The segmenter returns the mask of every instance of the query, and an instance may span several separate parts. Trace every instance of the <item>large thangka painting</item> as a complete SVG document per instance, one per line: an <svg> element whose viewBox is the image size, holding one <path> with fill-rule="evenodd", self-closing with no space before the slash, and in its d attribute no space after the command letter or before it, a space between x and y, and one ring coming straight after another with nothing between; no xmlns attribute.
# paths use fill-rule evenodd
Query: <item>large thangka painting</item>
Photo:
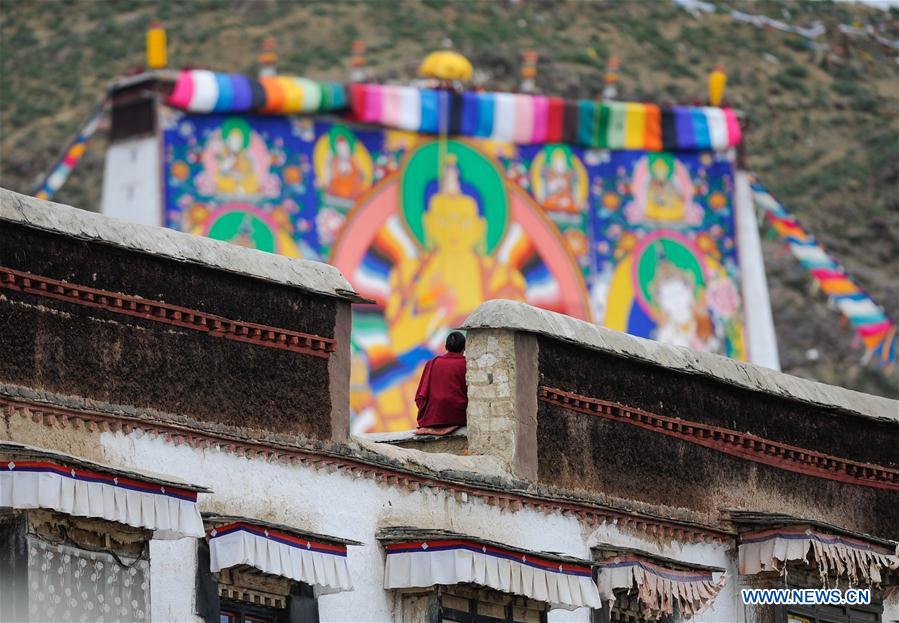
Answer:
<svg viewBox="0 0 899 623"><path fill-rule="evenodd" d="M301 120L278 117L169 114L165 124L166 225L276 253L325 261L337 266L360 293L376 302L354 307L352 390L353 430L402 430L415 426L413 395L423 363L441 351L446 334L485 300L500 298L516 300L661 341L744 358L743 319L734 227L732 162L725 155L701 152L659 153L585 150L565 144L517 145L486 140L436 137L392 130L364 128L327 120Z"/></svg>
<svg viewBox="0 0 899 623"><path fill-rule="evenodd" d="M732 166L729 160L706 153L652 154L621 152L612 154L596 179L594 191L597 200L591 212L590 225L594 237L591 284L595 320L611 328L673 344L745 359L742 306L734 227Z"/></svg>

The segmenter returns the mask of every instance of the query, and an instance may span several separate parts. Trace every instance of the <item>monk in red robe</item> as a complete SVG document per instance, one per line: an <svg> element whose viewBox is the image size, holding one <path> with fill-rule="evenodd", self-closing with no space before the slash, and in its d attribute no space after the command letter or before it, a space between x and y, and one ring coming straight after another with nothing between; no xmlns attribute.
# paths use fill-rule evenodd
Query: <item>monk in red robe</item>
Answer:
<svg viewBox="0 0 899 623"><path fill-rule="evenodd" d="M415 401L418 408L418 428L415 434L446 435L466 425L467 393L466 374L466 362L463 354L465 346L465 338L462 333L455 331L448 335L445 344L447 353L432 359L425 365L416 394Z"/></svg>

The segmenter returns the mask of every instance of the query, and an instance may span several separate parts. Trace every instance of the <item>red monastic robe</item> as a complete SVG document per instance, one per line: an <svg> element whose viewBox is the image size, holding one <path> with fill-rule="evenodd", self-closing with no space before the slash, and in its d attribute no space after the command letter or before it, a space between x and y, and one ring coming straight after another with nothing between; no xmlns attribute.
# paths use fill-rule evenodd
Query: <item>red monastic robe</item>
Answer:
<svg viewBox="0 0 899 623"><path fill-rule="evenodd" d="M466 362L463 354L449 352L431 360L425 365L416 394L415 401L419 409L418 426L425 427L465 426L467 405Z"/></svg>

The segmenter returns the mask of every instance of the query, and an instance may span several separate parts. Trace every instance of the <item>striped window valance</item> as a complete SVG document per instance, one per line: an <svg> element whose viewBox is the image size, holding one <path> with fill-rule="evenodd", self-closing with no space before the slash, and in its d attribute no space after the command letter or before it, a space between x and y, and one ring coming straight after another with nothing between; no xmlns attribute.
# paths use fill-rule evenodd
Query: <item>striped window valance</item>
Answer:
<svg viewBox="0 0 899 623"><path fill-rule="evenodd" d="M210 570L216 572L239 565L248 565L266 573L305 583L315 587L320 594L353 590L353 584L347 562L347 545L357 542L316 535L252 520L235 520L229 517L226 523L207 519L207 523L210 527L207 534L210 550Z"/></svg>
<svg viewBox="0 0 899 623"><path fill-rule="evenodd" d="M208 492L206 488L93 463L70 455L13 443L0 443L0 507L19 509L47 509L70 515L103 519L154 531L154 538L200 537L204 535L203 523L197 505L198 492Z"/></svg>
<svg viewBox="0 0 899 623"><path fill-rule="evenodd" d="M597 564L599 589L602 599L615 603L615 590L636 591L643 616L650 620L655 620L678 613L683 618L689 618L709 607L714 601L726 582L725 570L702 567L690 567L683 563L668 562L651 556L629 552L625 553L605 553Z"/></svg>
<svg viewBox="0 0 899 623"><path fill-rule="evenodd" d="M407 532L406 538L382 534L378 536L385 544L386 555L385 588L396 589L472 583L566 608L601 607L599 593L592 576L592 562L537 552L530 552L462 535L434 534L422 534L415 538Z"/></svg>
<svg viewBox="0 0 899 623"><path fill-rule="evenodd" d="M792 562L808 563L810 554L823 581L831 577L848 578L851 583L871 584L878 585L882 580L882 572L888 569L899 569L899 543L890 546L844 535L835 534L811 525L796 525L741 533L739 549L740 574L751 575L766 572L783 572L787 563Z"/></svg>

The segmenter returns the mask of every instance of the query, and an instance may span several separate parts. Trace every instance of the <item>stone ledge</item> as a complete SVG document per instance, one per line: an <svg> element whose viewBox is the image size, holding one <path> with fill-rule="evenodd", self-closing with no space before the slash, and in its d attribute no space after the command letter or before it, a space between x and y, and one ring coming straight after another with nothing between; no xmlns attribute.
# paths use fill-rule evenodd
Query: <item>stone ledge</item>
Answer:
<svg viewBox="0 0 899 623"><path fill-rule="evenodd" d="M321 262L293 259L164 228L131 223L65 205L37 199L0 188L0 220L67 236L163 257L169 259L203 265L228 272L299 288L315 293L356 302L363 301L337 268Z"/></svg>
<svg viewBox="0 0 899 623"><path fill-rule="evenodd" d="M632 336L567 316L516 302L504 300L492 300L480 305L466 320L461 328L468 330L487 329L520 331L538 334L618 356L640 361L685 373L701 375L735 386L813 405L899 424L899 401L889 399L803 379L718 355L660 343L652 340Z"/></svg>
<svg viewBox="0 0 899 623"><path fill-rule="evenodd" d="M461 428L447 435L441 436L416 434L414 430L383 433L366 433L356 436L369 441L432 453L444 453L458 455L468 455L468 430L466 426Z"/></svg>

